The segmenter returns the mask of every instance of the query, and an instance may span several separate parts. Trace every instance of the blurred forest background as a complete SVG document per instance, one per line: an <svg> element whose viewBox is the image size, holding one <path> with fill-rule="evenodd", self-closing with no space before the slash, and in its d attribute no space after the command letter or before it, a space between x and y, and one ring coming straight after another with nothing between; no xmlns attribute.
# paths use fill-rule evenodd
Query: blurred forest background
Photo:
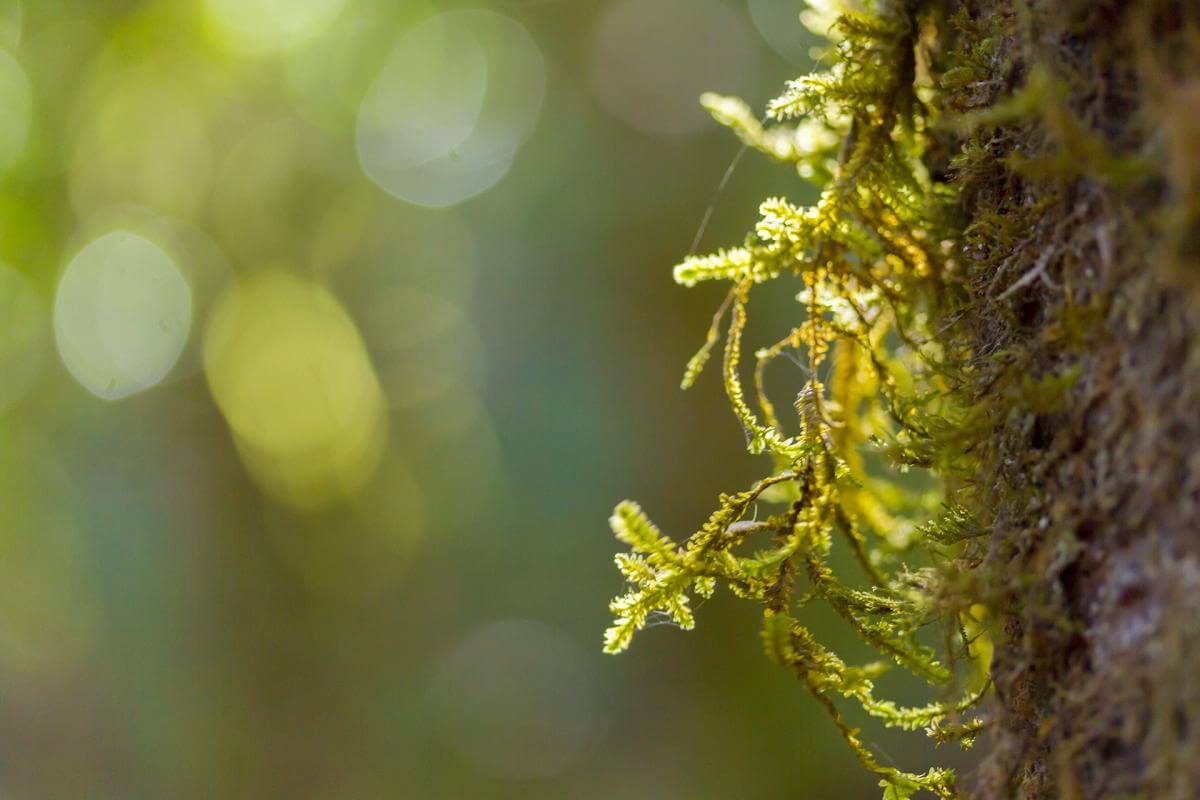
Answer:
<svg viewBox="0 0 1200 800"><path fill-rule="evenodd" d="M684 255L738 144L697 106L705 89L741 95L758 107L809 66L819 38L799 23L803 0L509 0L467 4L411 0L0 0L0 774L3 800L74 798L564 798L571 800L878 796L819 709L761 652L753 610L719 596L703 607L697 631L653 630L618 660L600 654L607 600L620 589L606 517L615 501L633 495L674 535L696 528L720 491L744 485L760 474L712 374L686 395L678 380L723 292L675 288L669 268ZM748 155L721 196L702 248L738 241L767 194L812 199L788 171ZM788 296L754 323L775 331L795 315ZM911 737L871 739L899 763L911 763Z"/></svg>

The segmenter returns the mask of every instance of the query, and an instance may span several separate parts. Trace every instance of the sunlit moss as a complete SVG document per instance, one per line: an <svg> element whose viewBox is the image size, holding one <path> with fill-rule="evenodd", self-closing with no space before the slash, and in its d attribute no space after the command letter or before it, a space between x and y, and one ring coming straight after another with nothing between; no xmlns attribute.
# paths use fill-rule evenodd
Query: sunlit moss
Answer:
<svg viewBox="0 0 1200 800"><path fill-rule="evenodd" d="M621 503L610 521L615 535L633 551L616 557L630 589L611 603L616 620L605 637L605 650L619 653L651 619L666 618L685 630L694 626L691 596L709 597L719 584L763 607L763 641L769 657L794 672L829 715L862 764L879 778L886 799L908 798L921 789L943 798L955 797L954 773L938 767L919 774L882 763L845 719L833 698L850 698L889 727L926 730L937 741L972 742L983 722L965 715L981 701L988 685L962 656L971 649L961 608L940 602L938 573L919 565L956 530L956 517L934 518L929 494L902 473L916 466L946 478L957 465L940 432L962 426L952 388L941 370L932 321L944 307L957 230L951 188L932 179L924 163L937 110L925 102L917 63L938 18L917 14L914 3L879 2L866 14L839 2L834 57L829 70L792 81L768 107L767 127L738 100L706 95L705 106L749 146L790 165L822 188L818 202L805 208L778 197L762 203L758 225L741 244L704 256L688 256L675 270L675 280L686 287L713 280L732 284L701 349L685 370L684 388L694 383L723 335L722 382L751 452L770 456L775 473L744 491L721 496L719 506L700 530L680 545L662 533L634 503ZM751 297L784 279L801 280L797 325L776 342L757 351L754 387L744 384L743 345ZM883 659L852 667L815 637L803 622L803 608L823 603ZM895 665L935 686L935 701L907 709L875 695L874 679ZM807 378L790 415L783 416L768 396L764 372L784 353L795 357ZM843 547L860 568L858 577L835 572L830 557ZM739 553L752 538L761 549ZM814 10L828 13L835 4L821 3ZM941 630L940 641L920 634Z"/></svg>

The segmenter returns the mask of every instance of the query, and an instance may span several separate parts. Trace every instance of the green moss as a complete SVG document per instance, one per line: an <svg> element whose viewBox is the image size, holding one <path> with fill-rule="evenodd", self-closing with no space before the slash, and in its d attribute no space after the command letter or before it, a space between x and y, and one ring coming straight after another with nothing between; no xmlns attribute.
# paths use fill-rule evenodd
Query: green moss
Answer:
<svg viewBox="0 0 1200 800"><path fill-rule="evenodd" d="M722 383L752 453L770 456L775 473L744 492L724 496L706 524L682 544L665 537L632 502L619 505L612 519L613 530L633 551L616 559L631 588L611 604L616 621L604 640L607 652L621 652L652 616L663 613L686 630L694 625L689 595L709 596L719 584L762 606L764 644L770 657L793 672L829 715L864 767L879 776L886 797L907 797L922 789L942 798L955 796L953 772L936 768L919 774L882 765L844 719L833 698L851 699L887 726L925 731L938 742L971 743L984 724L970 713L986 693L987 680L970 656L969 605L946 602L934 568L910 570L906 563L951 559L968 526L960 504L939 517L907 492L900 472L914 466L951 480L965 470L973 416L959 407L946 354L933 327L956 297L954 278L959 238L953 190L931 177L927 161L940 120L930 76L944 22L932 4L877 3L869 12L843 14L838 23L830 70L793 81L768 108L768 128L739 100L706 95L703 104L747 145L789 165L822 188L816 205L801 208L779 197L762 203L758 225L741 245L688 259L675 268L676 281L688 287L711 279L732 284L702 347L685 369L684 388L694 383L724 333ZM785 275L802 278L798 326L755 353L753 387L743 382L743 337L752 293L766 291ZM850 667L803 626L804 608L824 603L881 656L881 662ZM805 363L808 382L794 402L796 422L786 425L766 391L765 373L775 359L792 350ZM908 709L874 695L873 679L892 665L905 669L933 686L933 702ZM833 548L846 548L860 567L859 576L838 575L830 565ZM772 536L769 548L745 554L744 541L762 531ZM893 475L883 478L867 467L882 456L893 464ZM943 647L933 647L917 634L941 626ZM762 505L778 509L761 522L746 522Z"/></svg>
<svg viewBox="0 0 1200 800"><path fill-rule="evenodd" d="M1194 485L1195 409L1200 402L1200 320L1193 306L1200 181L1195 148L1200 19L1185 2L1148 0L1129 3L877 0L840 20L828 71L791 82L761 123L741 101L708 95L704 105L748 146L790 166L822 190L811 208L772 198L761 205L759 223L741 244L678 265L677 282L726 281L730 290L683 382L691 386L723 338L722 382L752 452L770 457L773 475L743 492L725 496L702 529L680 544L661 535L632 503L619 506L612 528L634 551L617 559L632 588L615 601L606 649L622 651L651 615L665 613L686 629L694 625L687 598L723 586L761 607L767 655L796 674L888 797L958 796L953 774L941 768L909 772L882 765L845 720L838 703L854 701L883 724L967 745L988 726L992 749L976 787L983 797L1195 796L1200 770L1193 769L1200 703L1187 689L1200 646L1181 608L1200 609L1193 559L1163 553L1193 553L1198 505L1180 500L1180 487ZM802 279L796 326L754 352L753 383L745 381L743 338L753 295ZM881 658L852 667L805 627L806 608L825 604ZM931 685L931 703L910 709L876 696L874 681L888 667L903 668ZM768 396L766 372L785 353L804 364L808 381L785 416ZM940 485L940 498L912 490L912 469ZM839 547L854 557L857 575L833 569ZM755 534L769 534L769 546L747 553Z"/></svg>

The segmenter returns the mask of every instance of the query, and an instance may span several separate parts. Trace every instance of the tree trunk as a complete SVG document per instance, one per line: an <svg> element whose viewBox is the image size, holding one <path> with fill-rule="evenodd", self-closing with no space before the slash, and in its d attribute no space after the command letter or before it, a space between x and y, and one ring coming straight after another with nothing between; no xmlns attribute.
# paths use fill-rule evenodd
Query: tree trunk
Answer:
<svg viewBox="0 0 1200 800"><path fill-rule="evenodd" d="M999 403L1000 395L1022 385L1036 408L998 418L977 479L991 529L977 574L979 592L1002 617L992 668L996 691L990 749L970 791L980 798L1200 798L1200 325L1200 1L1187 0L963 0L958 49L975 53L977 69L947 92L951 112L974 112L981 125L949 145L966 154L953 164L967 220L963 269L972 300L954 323L974 356L973 397L980 403ZM1067 375L1071 389L1037 407L1039 379Z"/></svg>

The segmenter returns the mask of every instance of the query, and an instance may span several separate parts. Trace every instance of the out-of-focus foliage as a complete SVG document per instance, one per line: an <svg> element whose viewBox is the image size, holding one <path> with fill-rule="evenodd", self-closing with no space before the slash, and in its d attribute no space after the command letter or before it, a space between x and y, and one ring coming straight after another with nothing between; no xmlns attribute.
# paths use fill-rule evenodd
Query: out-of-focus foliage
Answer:
<svg viewBox="0 0 1200 800"><path fill-rule="evenodd" d="M606 615L594 599L614 590L602 513L632 482L670 500L655 505L663 526L685 527L719 487L751 480L736 430L722 443L697 432L725 430L725 404L700 393L681 401L667 363L685 359L717 296L679 292L655 268L686 248L737 145L712 126L696 100L705 89L747 96L757 107L796 67L815 41L793 14L764 40L761 4L730 0L113 0L0 0L0 729L4 742L0 796L17 800L169 798L681 798L871 796L875 789L788 681L754 652L728 646L746 622L738 605L714 596L696 642L639 649L615 662L587 645ZM727 241L753 222L739 210L782 191L800 205L814 196L748 158L724 190L709 235ZM792 311L758 303L754 322L785 325ZM919 759L924 742L885 741L896 758ZM827 624L821 641L856 645ZM679 458L696 466L686 474L664 468Z"/></svg>

